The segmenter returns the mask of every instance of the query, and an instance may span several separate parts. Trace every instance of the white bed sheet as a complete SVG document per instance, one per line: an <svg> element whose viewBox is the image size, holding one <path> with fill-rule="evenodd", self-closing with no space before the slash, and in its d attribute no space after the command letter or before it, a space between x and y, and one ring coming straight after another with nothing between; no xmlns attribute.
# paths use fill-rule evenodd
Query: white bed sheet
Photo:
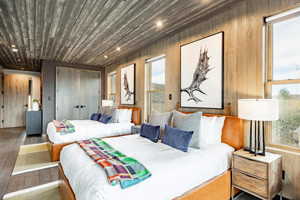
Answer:
<svg viewBox="0 0 300 200"><path fill-rule="evenodd" d="M114 147L127 155L137 159L149 169L152 174L151 177L140 183L126 189L121 189L119 185L111 186L108 182L104 170L92 161L78 145L74 144L64 147L61 153L61 163L65 174L69 181L77 200L118 200L122 199L135 200L169 200L182 195L186 192L215 177L221 174L230 168L231 153L235 150L227 144L223 144L212 145L205 149L190 149L188 153L185 153L168 146L161 143L154 143L137 135L131 135L115 138L110 138L104 139Z"/></svg>
<svg viewBox="0 0 300 200"><path fill-rule="evenodd" d="M97 121L89 120L70 120L70 121L75 127L75 132L70 134L61 135L60 133L56 132L56 129L53 123L54 122L50 122L47 127L47 133L49 140L55 144L67 143L81 140L88 139L95 137L101 137L116 136L122 134L126 134L131 133L131 127L135 125L132 123L113 123L105 124Z"/></svg>

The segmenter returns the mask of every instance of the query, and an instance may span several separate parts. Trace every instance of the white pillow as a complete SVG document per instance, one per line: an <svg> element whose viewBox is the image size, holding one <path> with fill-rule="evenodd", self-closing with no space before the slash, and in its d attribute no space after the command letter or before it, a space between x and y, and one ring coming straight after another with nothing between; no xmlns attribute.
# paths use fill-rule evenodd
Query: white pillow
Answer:
<svg viewBox="0 0 300 200"><path fill-rule="evenodd" d="M132 119L132 110L130 109L116 109L115 115L113 115L113 121L119 123L128 123L126 122L130 123Z"/></svg>
<svg viewBox="0 0 300 200"><path fill-rule="evenodd" d="M113 109L112 116L112 123L118 123L118 120L119 116L118 118L119 114L119 109L115 109L114 111Z"/></svg>
<svg viewBox="0 0 300 200"><path fill-rule="evenodd" d="M202 116L201 120L201 124L200 129L201 129L199 139L199 144L200 148L204 148L208 146L209 145L215 144L219 144L221 143L222 131L224 124L225 117L210 117Z"/></svg>

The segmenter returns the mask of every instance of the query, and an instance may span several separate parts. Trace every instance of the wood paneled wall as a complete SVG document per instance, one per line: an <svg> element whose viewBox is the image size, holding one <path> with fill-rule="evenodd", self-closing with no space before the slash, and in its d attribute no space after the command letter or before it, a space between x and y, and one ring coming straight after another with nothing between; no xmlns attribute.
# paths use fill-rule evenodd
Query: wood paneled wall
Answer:
<svg viewBox="0 0 300 200"><path fill-rule="evenodd" d="M231 105L231 113L237 115L237 100L240 98L264 97L263 53L263 31L264 17L273 15L277 13L300 5L300 0L241 0L230 5L188 26L174 34L170 35L143 49L116 62L116 64L106 67L106 74L117 70L117 104L121 101L119 95L120 91L120 68L132 63L136 63L137 67L136 80L137 96L137 106L143 107L144 103L144 71L145 59L164 54L166 55L166 90L167 92L165 97L166 103L166 110L174 109L179 102L179 91L180 85L179 81L180 75L180 45L202 38L224 30L224 50L225 86L224 101L227 108L226 112L228 112L228 106ZM224 110L202 110L205 112L224 113ZM168 100L168 93L173 95L172 101Z"/></svg>
<svg viewBox="0 0 300 200"><path fill-rule="evenodd" d="M105 73L104 68L100 67L85 65L73 64L58 62L47 61L45 60L46 61L42 61L41 69L42 73L42 98L43 120L43 133L46 133L47 125L50 122L54 119L55 119L55 112L56 104L55 100L56 92L56 67L60 66L65 67L69 67L74 68L91 70L100 71L101 73L101 93L102 99L105 98Z"/></svg>
<svg viewBox="0 0 300 200"><path fill-rule="evenodd" d="M166 92L165 99L166 105L166 110L174 110L179 103L180 77L180 45L202 38L224 30L224 75L225 79L224 88L224 96L225 110L202 110L203 112L218 113L223 113L237 115L237 101L241 98L259 98L264 97L264 93L263 40L263 35L264 17L270 16L286 10L300 6L300 0L242 0L233 3L226 7L218 10L214 13L180 30L174 34L168 36L146 47L106 68L106 74L117 70L117 103L120 103L120 69L125 66L132 63L136 63L136 106L144 108L144 74L145 59L164 54L166 55ZM285 191L285 195L296 199L300 199L300 182L292 179L286 184ZM298 170L292 170L286 168L286 173L292 177L299 177L300 173L300 167L298 164ZM288 191L291 186L299 192L292 193ZM168 100L169 93L173 96L173 100ZM286 157L285 162L289 161L290 157ZM296 157L300 162L300 156ZM190 109L185 111L194 111Z"/></svg>

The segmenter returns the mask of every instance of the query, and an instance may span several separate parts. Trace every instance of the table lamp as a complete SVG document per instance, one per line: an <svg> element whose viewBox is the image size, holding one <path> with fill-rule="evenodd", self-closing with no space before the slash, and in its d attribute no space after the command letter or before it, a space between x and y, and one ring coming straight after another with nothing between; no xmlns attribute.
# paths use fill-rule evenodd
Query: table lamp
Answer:
<svg viewBox="0 0 300 200"><path fill-rule="evenodd" d="M275 99L238 99L238 117L245 120L250 120L249 144L249 148L244 149L256 155L265 155L265 122L278 120L279 116L279 110L278 101ZM252 145L253 133L254 135L254 149ZM262 140L262 150L260 143ZM253 121L254 123L254 132L253 129Z"/></svg>

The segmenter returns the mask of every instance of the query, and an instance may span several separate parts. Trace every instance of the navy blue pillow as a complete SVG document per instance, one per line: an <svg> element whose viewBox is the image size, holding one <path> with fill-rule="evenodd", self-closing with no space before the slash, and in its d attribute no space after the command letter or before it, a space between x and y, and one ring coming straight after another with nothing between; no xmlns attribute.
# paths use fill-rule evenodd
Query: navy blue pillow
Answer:
<svg viewBox="0 0 300 200"><path fill-rule="evenodd" d="M156 143L157 142L158 142L160 134L160 126L155 126L148 124L142 124L141 127L140 135L143 137L147 138L152 141Z"/></svg>
<svg viewBox="0 0 300 200"><path fill-rule="evenodd" d="M104 114L102 114L98 121L103 123L106 124L112 119L112 116Z"/></svg>
<svg viewBox="0 0 300 200"><path fill-rule="evenodd" d="M164 136L162 142L163 143L179 150L186 152L188 151L188 147L192 137L193 133L193 131L185 131L175 128L169 127L167 124L165 127L165 131Z"/></svg>
<svg viewBox="0 0 300 200"><path fill-rule="evenodd" d="M98 121L100 119L101 115L101 113L93 113L90 118L90 120Z"/></svg>

